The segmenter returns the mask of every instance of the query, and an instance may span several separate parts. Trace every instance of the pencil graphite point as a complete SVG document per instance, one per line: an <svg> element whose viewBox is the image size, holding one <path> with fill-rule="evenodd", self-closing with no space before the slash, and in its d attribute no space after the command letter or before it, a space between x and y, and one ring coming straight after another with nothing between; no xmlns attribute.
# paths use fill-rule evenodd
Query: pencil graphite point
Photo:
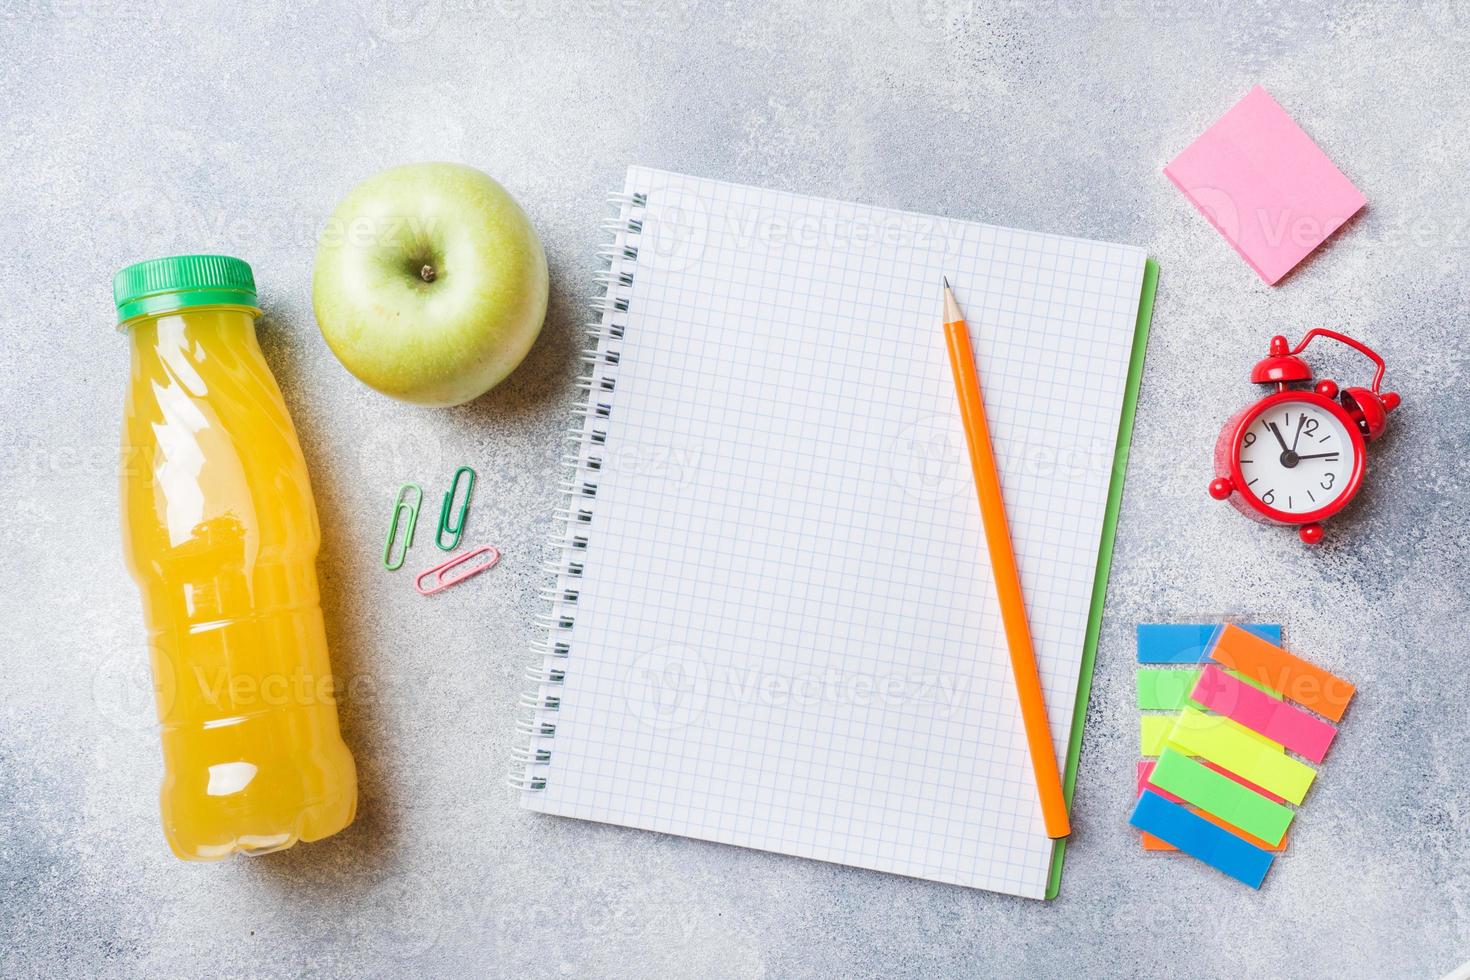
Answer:
<svg viewBox="0 0 1470 980"><path fill-rule="evenodd" d="M944 288L949 289L950 285L948 282L947 277L942 277L944 286Z"/></svg>
<svg viewBox="0 0 1470 980"><path fill-rule="evenodd" d="M945 276L944 280L943 303L944 312L943 319L945 323L961 322L964 318L952 291Z"/></svg>

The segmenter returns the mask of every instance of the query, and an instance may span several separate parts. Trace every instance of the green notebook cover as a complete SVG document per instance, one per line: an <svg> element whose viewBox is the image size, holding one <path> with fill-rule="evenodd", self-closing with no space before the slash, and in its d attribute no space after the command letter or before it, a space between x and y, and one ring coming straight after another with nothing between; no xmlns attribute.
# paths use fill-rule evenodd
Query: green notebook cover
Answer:
<svg viewBox="0 0 1470 980"><path fill-rule="evenodd" d="M1099 550L1080 676L1064 770L1064 793L1069 810L1073 801L1087 709L1091 688L1118 520L1158 276L1157 262L1149 258L1146 263L1115 452L1113 468ZM1045 899L1054 899L1059 892L1066 838L1055 841L1052 864Z"/></svg>

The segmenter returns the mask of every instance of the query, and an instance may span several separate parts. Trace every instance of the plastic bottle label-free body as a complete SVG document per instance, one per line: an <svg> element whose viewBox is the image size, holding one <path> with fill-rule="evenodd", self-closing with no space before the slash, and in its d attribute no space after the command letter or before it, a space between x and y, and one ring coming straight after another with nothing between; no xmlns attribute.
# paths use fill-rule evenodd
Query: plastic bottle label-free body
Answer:
<svg viewBox="0 0 1470 980"><path fill-rule="evenodd" d="M355 764L340 735L315 569L320 533L307 470L285 403L256 342L254 279L246 263L219 256L187 256L142 263L120 272L114 285L122 327L131 343L131 373L123 425L122 525L126 560L142 594L160 722L165 774L160 799L164 832L175 855L190 860L220 859L235 852L262 853L327 836L349 825L357 808Z"/></svg>

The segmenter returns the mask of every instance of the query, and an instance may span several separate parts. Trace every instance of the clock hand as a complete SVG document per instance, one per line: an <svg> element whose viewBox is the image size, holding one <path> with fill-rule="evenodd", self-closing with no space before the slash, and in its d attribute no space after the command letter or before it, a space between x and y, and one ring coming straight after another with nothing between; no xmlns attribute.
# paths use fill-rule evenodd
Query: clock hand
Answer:
<svg viewBox="0 0 1470 980"><path fill-rule="evenodd" d="M1323 458L1336 458L1340 454L1337 452L1326 453L1305 455L1300 455L1296 458L1299 460L1303 460Z"/></svg>
<svg viewBox="0 0 1470 980"><path fill-rule="evenodd" d="M1304 413L1299 413L1299 418L1298 425L1295 432L1291 449L1294 452L1299 441L1305 419Z"/></svg>
<svg viewBox="0 0 1470 980"><path fill-rule="evenodd" d="M1276 423L1268 421L1267 425L1280 445L1283 452L1290 452L1289 448L1286 444Z"/></svg>

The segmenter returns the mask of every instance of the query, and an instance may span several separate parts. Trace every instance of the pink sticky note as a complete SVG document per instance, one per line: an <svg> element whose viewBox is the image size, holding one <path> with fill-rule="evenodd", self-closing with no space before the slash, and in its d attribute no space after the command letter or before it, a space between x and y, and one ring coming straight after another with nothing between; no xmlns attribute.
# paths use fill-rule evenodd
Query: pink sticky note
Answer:
<svg viewBox="0 0 1470 980"><path fill-rule="evenodd" d="M1367 203L1364 196L1262 87L1257 86L1164 168L1165 173L1267 283L1273 285Z"/></svg>
<svg viewBox="0 0 1470 980"><path fill-rule="evenodd" d="M1206 667L1191 695L1191 699L1216 711L1317 763L1321 763L1337 732L1337 727L1287 702L1276 699L1254 687L1238 680L1212 664Z"/></svg>

